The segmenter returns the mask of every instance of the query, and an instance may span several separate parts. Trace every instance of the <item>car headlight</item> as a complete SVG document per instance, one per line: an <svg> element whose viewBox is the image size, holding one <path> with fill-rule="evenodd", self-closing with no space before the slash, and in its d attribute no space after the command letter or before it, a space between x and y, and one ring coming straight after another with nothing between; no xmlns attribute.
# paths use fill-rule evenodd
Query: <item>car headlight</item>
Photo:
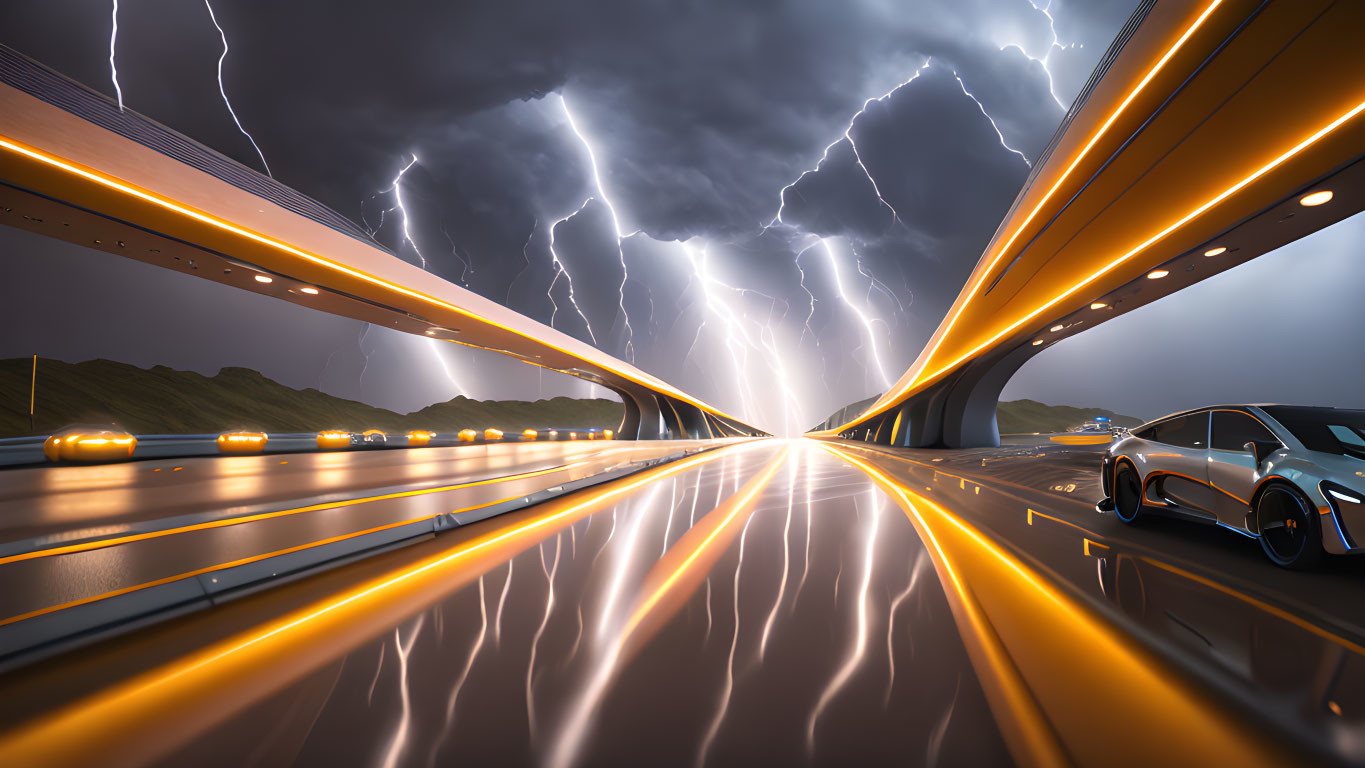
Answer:
<svg viewBox="0 0 1365 768"><path fill-rule="evenodd" d="M1338 522L1344 527L1347 520L1360 520L1365 519L1365 494L1339 484L1328 481L1321 481L1320 489L1331 507ZM1348 531L1343 529L1342 533L1347 545L1353 548L1355 545Z"/></svg>

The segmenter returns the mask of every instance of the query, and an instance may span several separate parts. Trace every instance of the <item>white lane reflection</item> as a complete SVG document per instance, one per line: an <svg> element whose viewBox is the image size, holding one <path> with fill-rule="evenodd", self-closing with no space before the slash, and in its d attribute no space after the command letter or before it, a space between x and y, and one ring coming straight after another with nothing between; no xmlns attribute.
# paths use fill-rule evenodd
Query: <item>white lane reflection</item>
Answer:
<svg viewBox="0 0 1365 768"><path fill-rule="evenodd" d="M555 605L555 578L559 565L562 543L562 533L556 535L553 561L547 570L543 542L539 545L541 565L547 580L548 590L545 610L540 624L533 638L526 676L525 689L529 734L531 739L535 740L537 733L536 713L533 693L534 675L539 645Z"/></svg>
<svg viewBox="0 0 1365 768"><path fill-rule="evenodd" d="M410 653L425 623L426 613L418 616L405 644L400 637L399 629L395 628L394 639L399 665L400 699L401 706L400 719L381 764L382 768L395 768L406 744L411 725L411 706L410 687L408 675Z"/></svg>
<svg viewBox="0 0 1365 768"><path fill-rule="evenodd" d="M792 456L789 465L788 488L786 514L782 537L783 558L782 563L782 573L778 593L766 620L760 640L757 659L760 664L765 655L768 642L778 612L786 592L790 571L790 533L793 514L796 481L798 476L799 454Z"/></svg>
<svg viewBox="0 0 1365 768"><path fill-rule="evenodd" d="M507 573L499 600L496 612L494 628L495 650L500 650L502 619L504 609L510 589L513 573L513 564L516 558L509 558L508 563Z"/></svg>
<svg viewBox="0 0 1365 768"><path fill-rule="evenodd" d="M481 575L478 581L479 602L481 625L461 673L452 686L445 712L444 727L441 738L435 740L428 760L428 766L434 766L438 752L453 730L458 697L485 643L489 624L485 593L485 576Z"/></svg>
<svg viewBox="0 0 1365 768"><path fill-rule="evenodd" d="M741 626L739 597L746 539L749 527L756 515L751 515L746 521L741 533L733 584L733 614L734 628L727 663L726 676L719 707L704 737L695 763L698 768L704 765L711 746L721 727L728 712L734 685L734 663Z"/></svg>
<svg viewBox="0 0 1365 768"><path fill-rule="evenodd" d="M889 609L887 640L887 647L889 670L888 680L884 696L883 705L884 710L888 708L894 685L896 672L895 665L894 638L897 626L895 620L898 608L914 591L924 570L929 566L925 550L919 550L912 565L910 577L907 585L904 590L895 597ZM913 635L909 635L912 639L911 654L913 658Z"/></svg>
<svg viewBox="0 0 1365 768"><path fill-rule="evenodd" d="M864 659L869 635L869 615L870 611L869 592L875 561L877 535L883 508L882 498L875 486L869 486L869 493L873 507L871 522L866 535L863 572L859 587L855 638L842 665L821 694L807 722L806 735L807 752L813 755L815 746L815 730L820 717L833 699L847 684Z"/></svg>

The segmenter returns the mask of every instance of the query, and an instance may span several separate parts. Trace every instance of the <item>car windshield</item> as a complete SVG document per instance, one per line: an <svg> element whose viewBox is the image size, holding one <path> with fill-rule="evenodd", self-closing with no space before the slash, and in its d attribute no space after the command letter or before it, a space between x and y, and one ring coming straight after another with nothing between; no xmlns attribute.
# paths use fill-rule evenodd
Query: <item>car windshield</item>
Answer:
<svg viewBox="0 0 1365 768"><path fill-rule="evenodd" d="M1277 406L1263 408L1310 450L1343 455L1365 460L1365 411L1322 408L1305 408Z"/></svg>

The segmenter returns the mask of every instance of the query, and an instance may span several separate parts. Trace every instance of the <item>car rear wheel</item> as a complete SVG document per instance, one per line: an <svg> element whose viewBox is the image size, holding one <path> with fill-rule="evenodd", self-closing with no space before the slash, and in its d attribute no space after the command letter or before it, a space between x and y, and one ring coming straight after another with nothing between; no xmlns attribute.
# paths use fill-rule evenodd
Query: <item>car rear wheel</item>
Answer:
<svg viewBox="0 0 1365 768"><path fill-rule="evenodd" d="M1141 512L1142 500L1142 487L1140 478L1136 469L1129 462L1120 462L1115 472L1114 485L1114 508L1116 516L1125 523L1132 523L1138 520Z"/></svg>
<svg viewBox="0 0 1365 768"><path fill-rule="evenodd" d="M1312 568L1322 560L1324 552L1318 511L1303 494L1287 484L1276 483L1264 489L1257 500L1255 510L1262 548L1272 561L1285 568L1300 570Z"/></svg>

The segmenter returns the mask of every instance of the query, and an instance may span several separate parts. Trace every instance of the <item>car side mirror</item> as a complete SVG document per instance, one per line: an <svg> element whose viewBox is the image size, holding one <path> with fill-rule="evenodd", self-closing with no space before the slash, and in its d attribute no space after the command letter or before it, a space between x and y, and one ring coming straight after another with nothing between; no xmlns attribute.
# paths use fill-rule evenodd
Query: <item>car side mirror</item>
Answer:
<svg viewBox="0 0 1365 768"><path fill-rule="evenodd" d="M1277 443L1268 441L1250 441L1244 444L1243 448L1254 456L1256 466L1260 467L1271 454L1281 446Z"/></svg>

